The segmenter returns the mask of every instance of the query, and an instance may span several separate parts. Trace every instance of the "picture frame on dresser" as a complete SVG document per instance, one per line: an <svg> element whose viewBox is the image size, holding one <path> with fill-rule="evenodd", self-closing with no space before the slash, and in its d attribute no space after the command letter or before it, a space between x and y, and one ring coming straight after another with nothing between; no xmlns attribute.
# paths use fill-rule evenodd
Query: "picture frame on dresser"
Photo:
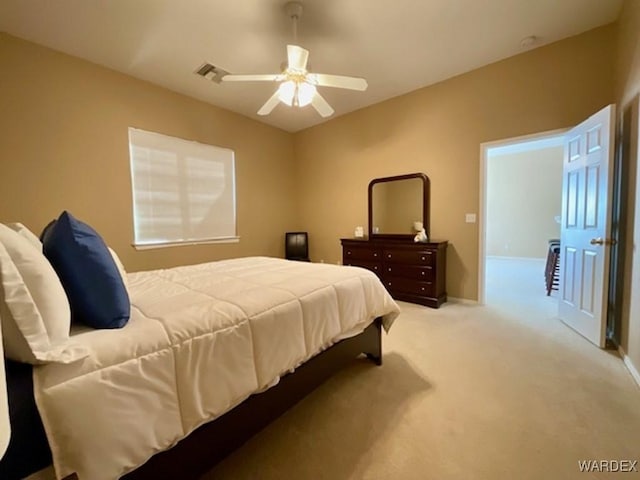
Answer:
<svg viewBox="0 0 640 480"><path fill-rule="evenodd" d="M422 172L374 179L369 183L368 192L368 238L342 238L343 264L367 268L377 275L394 299L420 304L434 308L438 308L447 301L446 280L446 252L449 241L430 239L430 178ZM428 239L426 242L414 242L416 224L422 224Z"/></svg>

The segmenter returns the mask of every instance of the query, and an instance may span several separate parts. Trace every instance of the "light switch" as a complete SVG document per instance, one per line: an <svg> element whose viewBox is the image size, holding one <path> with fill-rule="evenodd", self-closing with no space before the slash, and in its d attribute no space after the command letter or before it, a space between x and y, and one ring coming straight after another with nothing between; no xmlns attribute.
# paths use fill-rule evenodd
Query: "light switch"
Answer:
<svg viewBox="0 0 640 480"><path fill-rule="evenodd" d="M476 214L472 213L468 213L465 215L465 219L466 223L476 223Z"/></svg>

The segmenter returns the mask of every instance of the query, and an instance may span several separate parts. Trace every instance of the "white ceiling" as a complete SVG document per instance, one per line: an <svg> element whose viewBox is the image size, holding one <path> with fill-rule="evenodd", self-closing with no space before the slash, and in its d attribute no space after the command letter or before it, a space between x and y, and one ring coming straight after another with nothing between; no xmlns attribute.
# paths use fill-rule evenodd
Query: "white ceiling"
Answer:
<svg viewBox="0 0 640 480"><path fill-rule="evenodd" d="M272 83L213 83L192 73L206 61L233 73L276 73L286 56L286 44L292 40L292 26L283 9L283 0L0 0L0 31L74 55L293 132L325 121L310 106L300 109L279 105L268 117L260 117L255 113L276 88ZM519 44L524 37L534 35L539 38L533 48L615 21L623 0L303 0L304 12L299 24L299 43L309 51L312 71L365 77L370 85L366 92L319 88L336 112L335 117L525 51Z"/></svg>

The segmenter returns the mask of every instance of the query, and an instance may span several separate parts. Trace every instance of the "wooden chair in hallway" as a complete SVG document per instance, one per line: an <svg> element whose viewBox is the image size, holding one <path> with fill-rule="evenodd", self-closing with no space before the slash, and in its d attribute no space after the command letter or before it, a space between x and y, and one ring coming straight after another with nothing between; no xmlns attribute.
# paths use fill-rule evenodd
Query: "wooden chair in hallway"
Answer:
<svg viewBox="0 0 640 480"><path fill-rule="evenodd" d="M559 282L559 273L560 267L559 263L560 257L560 244L559 240L554 239L549 241L549 246L547 260L545 270L545 280L547 292L547 296L550 296L552 290L558 290Z"/></svg>

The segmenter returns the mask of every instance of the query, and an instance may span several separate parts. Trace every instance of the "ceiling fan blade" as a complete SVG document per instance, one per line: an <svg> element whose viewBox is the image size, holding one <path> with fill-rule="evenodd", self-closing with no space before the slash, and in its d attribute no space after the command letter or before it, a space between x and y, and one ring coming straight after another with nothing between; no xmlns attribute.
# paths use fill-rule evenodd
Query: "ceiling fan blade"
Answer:
<svg viewBox="0 0 640 480"><path fill-rule="evenodd" d="M287 45L288 67L289 69L300 70L306 70L307 63L309 54L308 50L296 45Z"/></svg>
<svg viewBox="0 0 640 480"><path fill-rule="evenodd" d="M316 92L312 100L312 105L321 116L325 118L331 116L334 112L334 110L320 94Z"/></svg>
<svg viewBox="0 0 640 480"><path fill-rule="evenodd" d="M221 80L231 82L238 81L279 81L283 79L281 74L229 74L223 76Z"/></svg>
<svg viewBox="0 0 640 480"><path fill-rule="evenodd" d="M279 95L279 91L277 90L265 103L260 109L257 113L262 116L270 114L280 101Z"/></svg>
<svg viewBox="0 0 640 480"><path fill-rule="evenodd" d="M322 74L308 74L307 76L314 85L354 90L363 91L367 89L368 85L367 81L363 78L336 75Z"/></svg>

